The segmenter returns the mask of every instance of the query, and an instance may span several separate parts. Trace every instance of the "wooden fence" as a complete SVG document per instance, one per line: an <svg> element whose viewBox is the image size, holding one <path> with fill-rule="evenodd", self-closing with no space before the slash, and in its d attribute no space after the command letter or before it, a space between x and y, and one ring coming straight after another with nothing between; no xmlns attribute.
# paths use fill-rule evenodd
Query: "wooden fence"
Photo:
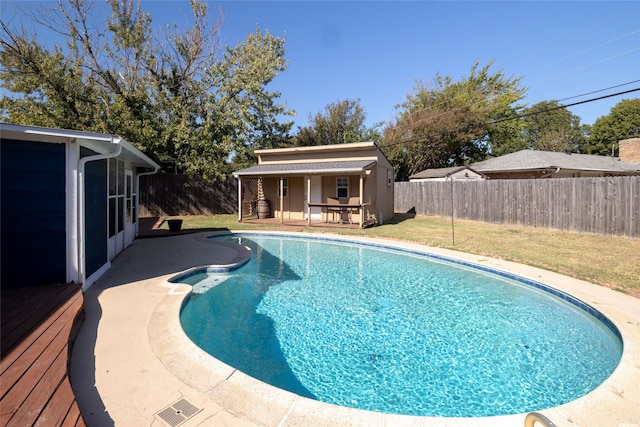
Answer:
<svg viewBox="0 0 640 427"><path fill-rule="evenodd" d="M231 177L213 184L189 179L185 176L180 174L155 174L140 177L139 196L139 217L193 215L201 214L205 215L237 213L237 180Z"/></svg>
<svg viewBox="0 0 640 427"><path fill-rule="evenodd" d="M414 212L419 215L451 216L452 199L456 218L502 224L516 224L526 226L640 238L640 177L627 177L499 180L463 182L395 182L395 212ZM188 180L185 176L177 174L157 174L140 177L140 217L161 216L228 214L237 213L237 181L232 177L214 184Z"/></svg>
<svg viewBox="0 0 640 427"><path fill-rule="evenodd" d="M468 182L396 182L395 187L395 212L414 212L419 215L451 216L451 209L453 204L455 218L502 224L516 224L526 226L640 238L640 176L624 177L545 179L496 180Z"/></svg>

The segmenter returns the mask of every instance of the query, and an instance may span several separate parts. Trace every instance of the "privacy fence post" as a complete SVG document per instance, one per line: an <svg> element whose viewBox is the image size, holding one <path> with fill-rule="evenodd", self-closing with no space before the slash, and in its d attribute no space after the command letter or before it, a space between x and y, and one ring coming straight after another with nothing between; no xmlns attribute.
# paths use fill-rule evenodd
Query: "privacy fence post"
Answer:
<svg viewBox="0 0 640 427"><path fill-rule="evenodd" d="M452 246L455 246L455 242L454 221L454 180L450 178L451 188L451 220L452 240Z"/></svg>

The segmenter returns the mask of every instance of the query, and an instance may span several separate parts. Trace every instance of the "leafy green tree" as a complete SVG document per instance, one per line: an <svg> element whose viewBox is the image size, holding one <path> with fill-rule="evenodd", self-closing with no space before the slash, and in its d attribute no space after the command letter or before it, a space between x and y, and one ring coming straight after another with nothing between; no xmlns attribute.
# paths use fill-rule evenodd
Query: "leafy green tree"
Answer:
<svg viewBox="0 0 640 427"><path fill-rule="evenodd" d="M490 73L493 61L481 68L477 62L472 66L470 74L459 81L437 74L432 83L428 86L419 81L406 102L398 106L399 114L397 120L384 129L380 146L395 167L398 181L425 169L460 165L483 159L489 153L499 149L518 135L520 123L504 119L516 116L515 112L520 106L516 103L523 98L526 91L520 87L520 78L509 78L501 71Z"/></svg>
<svg viewBox="0 0 640 427"><path fill-rule="evenodd" d="M309 116L310 125L306 127L300 128L293 141L295 145L305 146L316 145L324 145L368 141L374 141L379 138L378 125L375 125L371 128L367 128L365 124L366 118L366 113L364 108L360 104L360 99L340 101L328 104L325 108L324 113L318 113L313 117Z"/></svg>
<svg viewBox="0 0 640 427"><path fill-rule="evenodd" d="M605 155L609 155L617 149L617 141L635 137L640 137L640 98L622 100L611 109L609 114L598 118L592 127L590 135L584 146L584 151L590 154Z"/></svg>
<svg viewBox="0 0 640 427"><path fill-rule="evenodd" d="M174 25L161 34L151 31L151 16L141 10L141 2L108 0L111 13L104 29L97 28L97 23L90 21L92 3L87 0L77 0L69 3L59 2L55 10L31 15L33 23L45 26L66 38L66 47L56 46L51 49L23 28L16 28L3 20L0 29L0 75L3 87L13 94L0 100L0 114L3 120L16 123L69 128L118 134L158 161L167 169L207 179L223 177L234 165L229 160L234 153L240 165L252 156L254 146L267 147L280 144L287 139L293 122L281 123L279 117L294 114L278 101L280 93L265 89L286 67L284 40L258 29L237 46L220 49L218 43L221 21L211 22L206 1L192 0L193 24L188 30L180 30Z"/></svg>
<svg viewBox="0 0 640 427"><path fill-rule="evenodd" d="M579 151L586 139L585 132L587 128L581 125L579 116L572 113L555 101L544 101L536 104L524 111L522 120L524 126L521 133L521 139L523 148L548 151L564 151L569 150L573 152Z"/></svg>

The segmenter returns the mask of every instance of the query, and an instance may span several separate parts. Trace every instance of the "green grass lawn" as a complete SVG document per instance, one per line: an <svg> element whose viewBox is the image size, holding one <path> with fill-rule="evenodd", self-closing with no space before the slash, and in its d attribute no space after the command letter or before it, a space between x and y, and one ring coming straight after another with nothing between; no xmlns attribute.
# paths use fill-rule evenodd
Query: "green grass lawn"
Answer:
<svg viewBox="0 0 640 427"><path fill-rule="evenodd" d="M455 246L452 242L452 226L450 218L439 217L413 216L405 214L396 214L392 220L380 226L366 229L354 229L305 227L304 232L329 232L346 235L377 237L408 241L511 261L538 267L615 289L640 298L640 239L558 231L460 220L454 222ZM240 230L279 229L277 225L239 223L236 215L214 215L210 216L183 216L183 229L195 230L215 230L219 229ZM162 227L167 228L166 222Z"/></svg>

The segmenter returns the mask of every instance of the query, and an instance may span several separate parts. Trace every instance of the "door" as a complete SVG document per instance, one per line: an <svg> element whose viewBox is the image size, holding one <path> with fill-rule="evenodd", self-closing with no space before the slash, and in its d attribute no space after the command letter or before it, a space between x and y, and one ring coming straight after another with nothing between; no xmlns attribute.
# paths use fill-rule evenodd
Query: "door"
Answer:
<svg viewBox="0 0 640 427"><path fill-rule="evenodd" d="M307 200L311 203L322 203L322 176L310 176L305 178L305 183L310 179L310 193L309 190L309 186L305 184L304 219L308 219L308 207ZM319 207L311 207L311 220L322 220L322 208L318 206Z"/></svg>
<svg viewBox="0 0 640 427"><path fill-rule="evenodd" d="M109 230L108 251L109 260L111 260L123 250L125 246L125 178L124 161L112 157L109 161L109 175L108 218L109 223L108 226Z"/></svg>
<svg viewBox="0 0 640 427"><path fill-rule="evenodd" d="M136 226L136 196L135 181L131 170L125 170L125 209L124 218L125 222L124 227L124 243L125 247L129 246L135 238Z"/></svg>

